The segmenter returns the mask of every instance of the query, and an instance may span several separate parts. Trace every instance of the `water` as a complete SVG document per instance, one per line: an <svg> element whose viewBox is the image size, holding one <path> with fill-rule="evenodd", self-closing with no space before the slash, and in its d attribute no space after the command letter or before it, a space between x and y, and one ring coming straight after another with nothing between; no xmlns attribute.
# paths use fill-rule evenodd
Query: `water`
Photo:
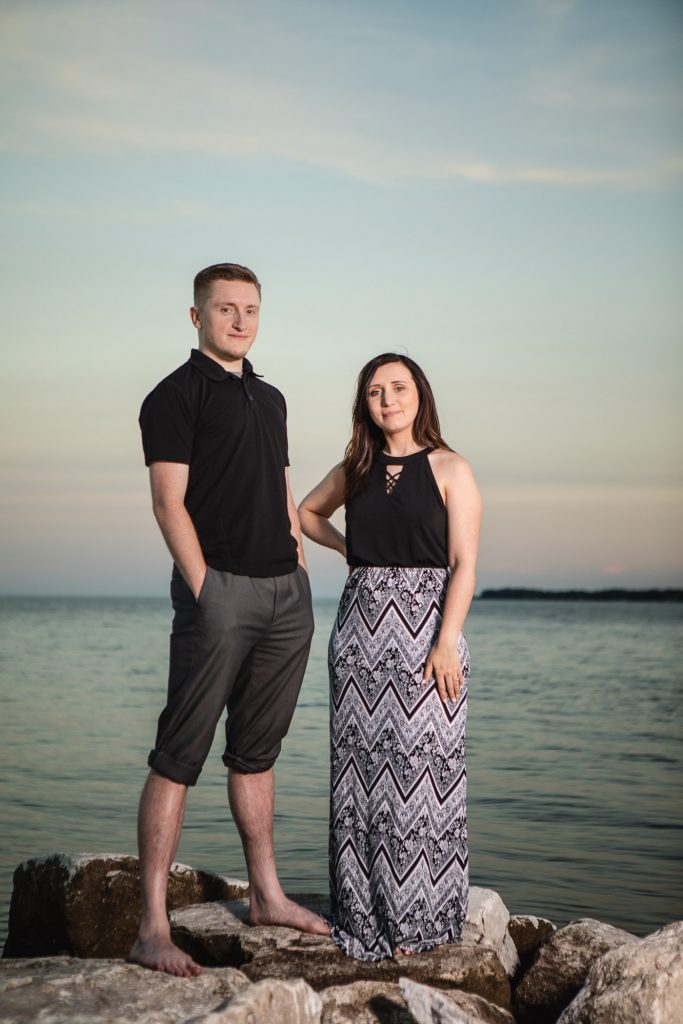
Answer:
<svg viewBox="0 0 683 1024"><path fill-rule="evenodd" d="M484 601L474 603L466 629L472 656L467 740L470 883L497 889L511 912L547 916L559 926L582 916L592 916L641 935L683 915L682 828L679 802L683 772L681 673L683 662L683 606L672 604ZM0 668L3 726L0 750L0 929L4 939L13 868L23 859L52 851L135 852L135 811L165 687L169 606L163 599L0 599ZM326 891L328 787L326 647L337 603L319 600L315 606L317 629L307 673L294 721L277 766L276 842L281 878L289 891ZM226 805L220 728L208 763L190 798L178 859L205 868L245 878L241 848Z"/></svg>

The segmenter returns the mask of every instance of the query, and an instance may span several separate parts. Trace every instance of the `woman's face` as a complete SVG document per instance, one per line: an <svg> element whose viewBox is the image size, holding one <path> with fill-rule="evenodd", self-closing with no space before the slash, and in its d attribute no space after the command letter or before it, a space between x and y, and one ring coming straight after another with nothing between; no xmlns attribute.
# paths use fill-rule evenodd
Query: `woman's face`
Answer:
<svg viewBox="0 0 683 1024"><path fill-rule="evenodd" d="M373 374L366 393L367 405L371 419L386 435L400 432L412 427L419 409L419 392L408 367L398 361L381 365Z"/></svg>

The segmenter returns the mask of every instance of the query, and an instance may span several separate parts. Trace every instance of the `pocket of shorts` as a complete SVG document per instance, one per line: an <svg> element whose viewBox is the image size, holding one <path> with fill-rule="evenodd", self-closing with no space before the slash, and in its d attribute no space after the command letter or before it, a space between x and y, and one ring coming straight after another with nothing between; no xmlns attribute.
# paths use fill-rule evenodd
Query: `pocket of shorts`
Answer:
<svg viewBox="0 0 683 1024"><path fill-rule="evenodd" d="M197 607L201 607L204 598L206 594L207 586L209 578L209 574L211 573L211 569L207 564L205 574L199 593L195 599L195 603Z"/></svg>

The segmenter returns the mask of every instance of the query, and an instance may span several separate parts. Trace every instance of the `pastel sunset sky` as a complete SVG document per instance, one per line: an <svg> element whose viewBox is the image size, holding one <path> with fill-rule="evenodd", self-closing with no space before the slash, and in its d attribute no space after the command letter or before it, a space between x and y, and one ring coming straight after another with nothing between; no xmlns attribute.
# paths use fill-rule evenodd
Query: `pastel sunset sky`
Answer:
<svg viewBox="0 0 683 1024"><path fill-rule="evenodd" d="M382 350L405 351L422 365L434 386L445 438L471 461L486 503L478 586L683 586L681 416L683 113L683 6L675 0L457 0L393 1L153 0L86 3L82 0L0 2L3 339L0 538L4 594L164 594L170 562L152 515L136 417L146 392L187 358L196 338L187 314L195 271L226 259L252 265L264 285L261 331L249 358L288 398L292 486L299 498L340 458L347 440L354 380L362 363ZM345 572L339 558L308 547L315 594L336 595Z"/></svg>

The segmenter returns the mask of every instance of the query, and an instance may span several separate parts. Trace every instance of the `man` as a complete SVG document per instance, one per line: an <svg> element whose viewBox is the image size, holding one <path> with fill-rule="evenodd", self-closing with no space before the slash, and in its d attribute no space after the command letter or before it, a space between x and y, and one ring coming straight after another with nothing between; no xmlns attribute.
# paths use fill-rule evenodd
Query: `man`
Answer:
<svg viewBox="0 0 683 1024"><path fill-rule="evenodd" d="M174 562L171 590L174 610L167 704L160 717L156 741L148 761L151 770L141 796L138 825L143 914L130 961L186 978L202 972L195 962L172 943L165 903L168 877L181 832L187 787L195 784L211 746L217 723L227 707L225 764L228 768L228 797L244 848L250 887L250 921L254 924L280 924L322 934L329 930L321 918L285 898L276 874L273 844L274 765L292 716L303 678L313 630L311 599L298 518L289 487L285 398L256 374L246 356L258 333L261 289L254 272L237 264L216 264L197 273L190 316L198 335L198 349L193 349L189 360L166 378L145 398L140 415L145 462L149 466L154 513Z"/></svg>

